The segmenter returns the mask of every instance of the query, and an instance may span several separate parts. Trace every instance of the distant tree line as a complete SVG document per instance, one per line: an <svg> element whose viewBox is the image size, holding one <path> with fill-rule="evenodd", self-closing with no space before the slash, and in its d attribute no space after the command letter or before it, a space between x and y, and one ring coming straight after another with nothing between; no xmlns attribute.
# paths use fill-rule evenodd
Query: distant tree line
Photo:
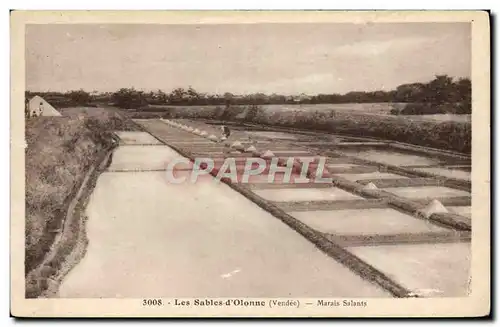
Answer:
<svg viewBox="0 0 500 327"><path fill-rule="evenodd" d="M36 93L46 98L48 102L55 101L64 102L68 105L80 105L85 106L97 103L101 104L106 103L125 109L136 109L150 105L249 105L288 104L331 104L354 103L379 103L388 102L408 104L404 109L393 109L392 114L414 114L443 113L448 112L462 114L471 113L471 82L469 78L461 78L456 80L446 75L438 75L428 83L418 83L404 84L391 91L351 92L344 94L320 94L309 96L303 94L295 96L287 96L273 93L269 95L261 93L242 95L237 95L227 92L223 94L209 94L199 92L192 88L177 88L168 93L161 90L147 92L130 88L123 88L115 92L100 93L96 91L89 93L82 90L60 93L54 92Z"/></svg>
<svg viewBox="0 0 500 327"><path fill-rule="evenodd" d="M34 96L37 95L41 96L51 104L58 107L83 106L92 106L93 98L91 94L81 89L79 90L74 90L63 93L59 92L35 92L25 91L25 100L26 102Z"/></svg>
<svg viewBox="0 0 500 327"><path fill-rule="evenodd" d="M433 80L428 83L415 83L402 85L397 88L394 95L395 102L409 103L403 110L394 109L392 114L431 114L442 113L471 114L471 107L472 91L470 78L461 78L455 81L450 77L446 75L438 75Z"/></svg>

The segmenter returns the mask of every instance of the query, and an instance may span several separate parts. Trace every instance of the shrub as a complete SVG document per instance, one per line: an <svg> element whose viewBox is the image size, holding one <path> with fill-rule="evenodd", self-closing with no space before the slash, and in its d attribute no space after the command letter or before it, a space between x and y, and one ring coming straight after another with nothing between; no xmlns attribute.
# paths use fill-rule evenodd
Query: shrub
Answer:
<svg viewBox="0 0 500 327"><path fill-rule="evenodd" d="M263 110L261 106L257 105L253 104L255 105L251 105L247 108L246 113L244 117L244 121L249 122L253 122L256 117L258 117Z"/></svg>
<svg viewBox="0 0 500 327"><path fill-rule="evenodd" d="M399 115L401 112L401 110L396 108L392 108L390 111L390 114L393 115Z"/></svg>
<svg viewBox="0 0 500 327"><path fill-rule="evenodd" d="M66 97L69 98L71 103L75 105L79 105L86 106L90 103L91 98L89 93L88 93L83 90L73 90L75 91L71 91L66 94Z"/></svg>
<svg viewBox="0 0 500 327"><path fill-rule="evenodd" d="M112 98L114 102L117 107L125 109L138 108L148 104L142 91L138 91L133 88L127 89L128 88L123 88L113 94Z"/></svg>
<svg viewBox="0 0 500 327"><path fill-rule="evenodd" d="M456 104L453 109L453 113L458 114L471 114L472 112L471 103L469 102L462 102L457 104Z"/></svg>
<svg viewBox="0 0 500 327"><path fill-rule="evenodd" d="M403 110L401 110L400 114L405 115L421 115L438 114L442 114L447 113L447 106L445 105L439 105L428 103L409 103L411 104L407 104Z"/></svg>
<svg viewBox="0 0 500 327"><path fill-rule="evenodd" d="M424 103L414 103L406 104L402 110L393 109L389 112L393 115L419 115L442 114L471 114L471 104L468 102L458 102L456 103L444 103L440 104Z"/></svg>

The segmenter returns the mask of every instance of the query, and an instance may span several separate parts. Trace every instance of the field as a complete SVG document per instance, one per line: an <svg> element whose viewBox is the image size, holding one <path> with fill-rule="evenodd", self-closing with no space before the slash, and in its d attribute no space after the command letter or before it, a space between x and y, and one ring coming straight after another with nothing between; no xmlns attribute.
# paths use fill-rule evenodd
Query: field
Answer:
<svg viewBox="0 0 500 327"><path fill-rule="evenodd" d="M345 104L304 104L270 105L265 105L259 106L265 111L270 113L281 112L291 112L295 111L314 112L316 111L328 113L334 111L346 112L354 114L390 116L390 110L395 108L400 109L404 108L405 104L403 103L347 103ZM431 115L400 115L406 119L422 121L446 121L467 122L471 122L471 115L439 114L435 114ZM176 110L175 109L185 108L185 106L167 106L151 105L144 109L147 111L156 112L160 112L167 108ZM192 109L200 108L209 109L216 108L219 106L192 106Z"/></svg>
<svg viewBox="0 0 500 327"><path fill-rule="evenodd" d="M471 115L469 114L458 115L454 114L435 114L431 115L425 115L415 116L417 115L409 116L403 116L403 117L416 120L421 119L419 120L438 121L445 121L466 122L471 122Z"/></svg>
<svg viewBox="0 0 500 327"><path fill-rule="evenodd" d="M360 113L379 114L389 114L390 109L397 108L404 106L404 104L396 103L346 103L344 104L308 104L286 105L267 105L263 106L264 110L268 110L269 112L294 111L327 111L335 111L339 110L344 111L344 110L352 112Z"/></svg>

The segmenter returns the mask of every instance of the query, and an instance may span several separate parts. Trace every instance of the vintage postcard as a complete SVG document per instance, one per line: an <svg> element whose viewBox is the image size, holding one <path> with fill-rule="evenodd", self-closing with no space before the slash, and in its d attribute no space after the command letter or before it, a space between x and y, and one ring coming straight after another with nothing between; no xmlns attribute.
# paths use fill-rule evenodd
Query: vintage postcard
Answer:
<svg viewBox="0 0 500 327"><path fill-rule="evenodd" d="M367 11L363 12L307 11L148 11L12 11L11 16L11 133L12 137L11 222L11 314L18 317L468 317L489 315L490 306L490 31L488 11Z"/></svg>

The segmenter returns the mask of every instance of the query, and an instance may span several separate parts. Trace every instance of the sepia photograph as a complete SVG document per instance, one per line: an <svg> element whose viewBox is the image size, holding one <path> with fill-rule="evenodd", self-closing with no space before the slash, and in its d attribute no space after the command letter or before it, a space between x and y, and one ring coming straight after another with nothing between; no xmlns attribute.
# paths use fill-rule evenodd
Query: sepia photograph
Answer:
<svg viewBox="0 0 500 327"><path fill-rule="evenodd" d="M281 12L51 12L21 11L12 13L12 163L11 265L12 315L28 317L101 316L378 316L464 316L487 315L490 309L490 178L489 17L487 12Z"/></svg>

